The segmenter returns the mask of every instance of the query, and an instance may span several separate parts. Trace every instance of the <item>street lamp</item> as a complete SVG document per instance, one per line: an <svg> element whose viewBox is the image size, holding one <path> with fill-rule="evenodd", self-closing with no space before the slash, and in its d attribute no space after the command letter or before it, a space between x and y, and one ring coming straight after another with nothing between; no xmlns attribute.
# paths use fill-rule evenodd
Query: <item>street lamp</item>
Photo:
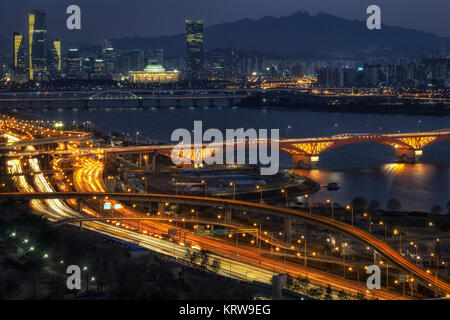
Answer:
<svg viewBox="0 0 450 320"><path fill-rule="evenodd" d="M329 199L328 200L327 198L326 203L331 203L331 219L334 220L334 204L333 200Z"/></svg>
<svg viewBox="0 0 450 320"><path fill-rule="evenodd" d="M283 189L282 188L281 193L284 193L285 195L285 207L288 208L288 194L287 190Z"/></svg>
<svg viewBox="0 0 450 320"><path fill-rule="evenodd" d="M386 244L387 232L387 224L382 221L379 222L379 223L381 226L384 225L384 232L385 230L384 235L384 241Z"/></svg>
<svg viewBox="0 0 450 320"><path fill-rule="evenodd" d="M233 200L234 200L236 199L235 194L236 196L235 192L236 194L236 184L232 182L230 182L229 185L232 186L233 186Z"/></svg>
<svg viewBox="0 0 450 320"><path fill-rule="evenodd" d="M371 215L369 213L365 212L363 214L364 217L368 217L368 232L371 233L371 224L372 226Z"/></svg>
<svg viewBox="0 0 450 320"><path fill-rule="evenodd" d="M140 133L138 132L136 132L136 143L134 144L138 145L138 137Z"/></svg>
<svg viewBox="0 0 450 320"><path fill-rule="evenodd" d="M261 186L257 185L256 188L256 189L260 190L260 203L263 203L263 190Z"/></svg>
<svg viewBox="0 0 450 320"><path fill-rule="evenodd" d="M398 235L399 237L399 251L401 255L402 252L402 234L400 230L396 229L395 228L393 232L394 236Z"/></svg>
<svg viewBox="0 0 450 320"><path fill-rule="evenodd" d="M311 196L307 194L305 194L304 197L308 199L309 199L309 210L311 216L312 214L312 207L311 200Z"/></svg>
<svg viewBox="0 0 450 320"><path fill-rule="evenodd" d="M347 205L346 208L346 210L351 210L351 223L353 227L354 225L354 210L353 206Z"/></svg>
<svg viewBox="0 0 450 320"><path fill-rule="evenodd" d="M202 180L201 183L204 184L204 189L205 197L207 197L207 184L206 180Z"/></svg>

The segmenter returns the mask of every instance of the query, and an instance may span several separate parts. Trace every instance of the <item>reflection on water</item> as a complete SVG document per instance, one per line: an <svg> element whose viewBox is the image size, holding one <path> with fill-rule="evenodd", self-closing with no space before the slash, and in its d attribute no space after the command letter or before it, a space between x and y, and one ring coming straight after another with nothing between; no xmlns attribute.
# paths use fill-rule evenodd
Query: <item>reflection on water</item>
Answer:
<svg viewBox="0 0 450 320"><path fill-rule="evenodd" d="M203 129L217 128L223 131L228 128L241 128L270 129L279 128L281 137L295 138L329 136L348 132L357 133L376 132L382 126L382 133L404 132L429 131L450 127L450 117L362 114L319 113L314 112L269 110L230 108L225 105L221 108L210 108L185 106L181 108L167 108L129 109L125 108L62 110L40 110L28 111L41 119L71 122L91 121L99 129L107 133L115 131L126 133L133 137L139 131L139 138L145 141L153 141L170 142L171 133L178 128L186 128L192 130L194 120L203 120ZM450 198L450 141L445 141L425 148L421 163L413 164L398 164L392 163L395 159L393 148L375 143L361 143L338 148L320 155L318 169L309 171L297 170L297 172L318 181L324 186L329 182L338 182L342 189L333 192L323 189L313 196L313 201L322 201L329 196L341 204L349 203L355 196L363 196L368 199L376 199L385 207L387 200L394 197L401 201L403 209L429 211L433 205L440 204L444 209ZM290 168L292 164L289 154L280 153L280 168Z"/></svg>
<svg viewBox="0 0 450 320"><path fill-rule="evenodd" d="M325 188L321 188L321 190L313 196L313 202L324 202L329 198L342 205L345 205L357 196L362 196L369 200L378 200L385 209L386 203L391 198L398 198L402 204L402 208L406 210L416 210L429 211L433 205L439 204L445 208L447 202L450 198L449 192L450 188L449 175L450 177L450 167L424 163L408 164L401 164L391 163L368 169L348 169L341 171L328 171L327 169L313 170L303 170L295 169L295 173L306 176L319 182L322 186L326 186L330 182L337 182L341 188L336 191L329 191Z"/></svg>

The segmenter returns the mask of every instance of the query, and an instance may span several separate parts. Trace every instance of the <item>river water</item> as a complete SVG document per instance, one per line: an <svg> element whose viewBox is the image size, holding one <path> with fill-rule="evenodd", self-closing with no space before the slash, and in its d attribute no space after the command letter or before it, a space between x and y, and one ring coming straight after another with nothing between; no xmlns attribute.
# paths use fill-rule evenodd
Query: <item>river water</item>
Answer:
<svg viewBox="0 0 450 320"><path fill-rule="evenodd" d="M186 128L192 131L194 120L203 120L203 130L210 128L217 128L223 131L228 128L280 129L280 137L296 138L328 136L344 133L387 133L429 131L446 128L450 128L450 117L366 114L320 113L316 112L252 109L223 106L219 107L191 107L171 108L167 107L143 109L133 108L87 109L19 111L44 120L55 120L67 122L75 121L80 124L89 120L98 129L106 133L117 132L128 133L134 140L138 131L138 139L142 141L169 142L172 131L178 128ZM342 205L349 203L355 196L362 196L369 200L376 199L385 207L387 200L394 197L400 200L403 210L412 210L429 211L432 205L440 204L446 213L446 205L450 198L450 140L426 147L420 163L412 164L395 164L394 150L390 147L372 143L355 144L335 149L321 155L316 169L296 171L325 185L329 182L337 182L342 189L328 192L325 188L312 196L313 202L320 202L330 198ZM290 156L282 152L280 156L281 170L292 167Z"/></svg>

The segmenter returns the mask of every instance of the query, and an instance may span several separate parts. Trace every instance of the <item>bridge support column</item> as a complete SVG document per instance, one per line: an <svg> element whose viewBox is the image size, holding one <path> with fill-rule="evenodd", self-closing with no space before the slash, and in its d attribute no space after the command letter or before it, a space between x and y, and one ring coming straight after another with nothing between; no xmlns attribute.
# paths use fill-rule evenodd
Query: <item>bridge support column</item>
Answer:
<svg viewBox="0 0 450 320"><path fill-rule="evenodd" d="M318 156L308 155L292 155L291 157L294 164L294 167L300 167L308 169L314 168L316 163L318 162L319 158Z"/></svg>
<svg viewBox="0 0 450 320"><path fill-rule="evenodd" d="M197 100L195 99L192 100L192 105L193 107L197 107Z"/></svg>
<svg viewBox="0 0 450 320"><path fill-rule="evenodd" d="M51 102L52 101L48 100L47 99L45 109L51 109Z"/></svg>
<svg viewBox="0 0 450 320"><path fill-rule="evenodd" d="M139 99L138 102L138 106L139 108L143 108L143 104L144 100L143 99Z"/></svg>
<svg viewBox="0 0 450 320"><path fill-rule="evenodd" d="M228 101L229 107L232 107L234 103L234 99L233 98L229 98Z"/></svg>
<svg viewBox="0 0 450 320"><path fill-rule="evenodd" d="M214 107L214 99L209 99L209 105L210 107Z"/></svg>
<svg viewBox="0 0 450 320"><path fill-rule="evenodd" d="M417 162L419 157L422 155L422 150L418 150L401 148L395 148L395 154L397 158L397 162Z"/></svg>
<svg viewBox="0 0 450 320"><path fill-rule="evenodd" d="M82 231L82 225L83 221L81 220L80 219L79 226L80 231Z"/></svg>
<svg viewBox="0 0 450 320"><path fill-rule="evenodd" d="M181 106L181 102L178 98L176 101L176 108L179 108Z"/></svg>
<svg viewBox="0 0 450 320"><path fill-rule="evenodd" d="M162 214L165 212L165 203L161 202L158 202L157 211L158 212Z"/></svg>
<svg viewBox="0 0 450 320"><path fill-rule="evenodd" d="M231 223L231 218L232 210L230 209L226 209L225 214L225 222L229 224Z"/></svg>
<svg viewBox="0 0 450 320"><path fill-rule="evenodd" d="M77 211L80 213L82 213L83 205L83 201L80 199L78 199L77 204Z"/></svg>
<svg viewBox="0 0 450 320"><path fill-rule="evenodd" d="M33 109L33 102L31 99L29 102L29 109Z"/></svg>
<svg viewBox="0 0 450 320"><path fill-rule="evenodd" d="M156 162L157 155L155 152L152 156L152 166L151 170L152 168L152 173L156 173L156 167L157 169Z"/></svg>
<svg viewBox="0 0 450 320"><path fill-rule="evenodd" d="M156 107L158 107L158 109L161 105L161 100L157 99L156 102Z"/></svg>
<svg viewBox="0 0 450 320"><path fill-rule="evenodd" d="M84 108L87 109L89 108L89 100L84 100Z"/></svg>
<svg viewBox="0 0 450 320"><path fill-rule="evenodd" d="M286 240L289 244L291 243L292 235L292 217L289 215L284 218L284 226L285 242Z"/></svg>

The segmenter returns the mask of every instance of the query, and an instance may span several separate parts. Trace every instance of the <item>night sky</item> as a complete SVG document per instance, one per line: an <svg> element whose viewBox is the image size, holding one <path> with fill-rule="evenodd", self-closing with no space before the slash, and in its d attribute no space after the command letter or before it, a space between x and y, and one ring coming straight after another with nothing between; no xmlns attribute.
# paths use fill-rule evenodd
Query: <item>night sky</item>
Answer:
<svg viewBox="0 0 450 320"><path fill-rule="evenodd" d="M26 14L33 9L41 9L47 11L49 35L62 37L64 41L75 41L97 43L109 38L133 36L154 36L180 33L184 32L184 18L204 18L206 26L224 22L231 22L247 17L256 19L269 15L277 17L289 15L297 11L307 11L311 13L324 12L351 19L365 20L367 16L365 12L368 5L377 4L382 8L382 22L389 25L407 27L429 32L433 32L439 35L450 37L449 19L450 11L450 1L444 0L258 0L102 0L0 0L0 36L7 37L14 31L26 32ZM80 6L82 11L82 31L67 31L66 26L66 7L71 4L76 4Z"/></svg>

